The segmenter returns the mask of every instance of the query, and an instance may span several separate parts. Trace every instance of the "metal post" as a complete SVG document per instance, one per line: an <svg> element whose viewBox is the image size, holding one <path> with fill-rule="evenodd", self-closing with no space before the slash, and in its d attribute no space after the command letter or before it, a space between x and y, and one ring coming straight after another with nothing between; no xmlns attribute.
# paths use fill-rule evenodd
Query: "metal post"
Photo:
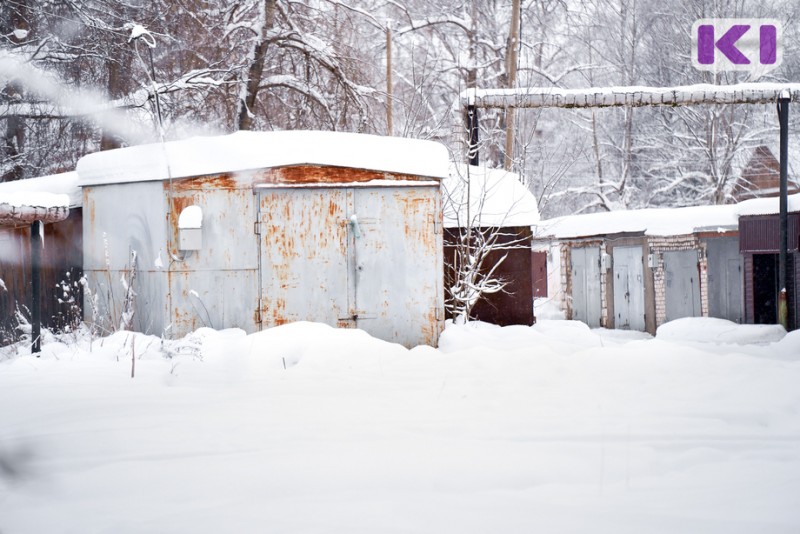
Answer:
<svg viewBox="0 0 800 534"><path fill-rule="evenodd" d="M392 54L392 35L391 22L388 20L386 30L386 80L387 102L387 136L393 136L393 103Z"/></svg>
<svg viewBox="0 0 800 534"><path fill-rule="evenodd" d="M32 276L32 298L31 309L32 329L31 333L32 345L31 352L39 357L41 350L41 305L40 301L41 297L40 280L42 243L41 233L42 229L42 221L34 221L31 225L31 254Z"/></svg>
<svg viewBox="0 0 800 534"><path fill-rule="evenodd" d="M778 286L778 322L789 330L787 292L787 263L788 241L788 189L787 185L788 167L788 115L790 98L785 94L781 94L778 100L778 109L780 129L780 186L779 209L780 216Z"/></svg>
<svg viewBox="0 0 800 534"><path fill-rule="evenodd" d="M477 107L473 105L467 106L466 116L469 140L468 155L468 163L475 166L479 165L479 117Z"/></svg>

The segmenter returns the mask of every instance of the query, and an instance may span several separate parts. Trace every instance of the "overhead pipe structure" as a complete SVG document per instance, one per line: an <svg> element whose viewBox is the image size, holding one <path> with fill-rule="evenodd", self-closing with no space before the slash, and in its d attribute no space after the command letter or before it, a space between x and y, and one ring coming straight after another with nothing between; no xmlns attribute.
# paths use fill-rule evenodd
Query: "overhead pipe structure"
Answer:
<svg viewBox="0 0 800 534"><path fill-rule="evenodd" d="M478 119L479 109L555 108L595 108L610 107L679 106L705 104L765 104L777 102L780 130L780 241L778 286L779 296L778 317L781 324L788 329L788 307L786 290L789 272L787 263L788 245L788 125L789 103L800 101L800 83L745 83L730 85L699 84L686 86L663 87L630 86L585 88L581 89L543 88L493 89L486 90L468 89L460 94L460 103L465 115L468 138L468 161L472 166L479 163L479 128Z"/></svg>

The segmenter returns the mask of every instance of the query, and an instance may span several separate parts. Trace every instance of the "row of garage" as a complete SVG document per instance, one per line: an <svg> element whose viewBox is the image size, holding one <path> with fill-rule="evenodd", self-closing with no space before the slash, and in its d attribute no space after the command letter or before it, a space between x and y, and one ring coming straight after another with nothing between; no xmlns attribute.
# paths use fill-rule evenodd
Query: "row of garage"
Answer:
<svg viewBox="0 0 800 534"><path fill-rule="evenodd" d="M710 315L741 323L775 323L777 319L777 199L752 199L736 205L623 211L582 215L540 221L535 199L513 173L451 166L444 146L432 142L326 132L241 132L232 135L126 148L85 156L75 172L7 187L67 192L62 206L71 210L67 220L44 226L43 308L53 327L70 320L79 296L65 294L65 283L79 294L85 286L93 292L83 311L87 318L112 317L108 329L118 328L129 295L136 296L136 311L128 326L143 332L177 337L203 326L217 328L238 327L250 332L292 321L318 321L341 327L364 329L377 337L407 345L436 344L446 316L447 287L451 287L456 247L473 231L496 231L505 236L486 259L486 269L503 260L495 274L507 281L504 290L482 298L472 311L472 318L503 325L534 323L534 297L556 300L569 317L597 327L655 331L660 324L683 317ZM0 330L11 327L17 304L30 301L29 221L0 220L0 277L8 288L0 290ZM800 195L790 196L790 268L799 270ZM796 327L799 293L790 276L789 325ZM136 292L126 289L135 267Z"/></svg>
<svg viewBox="0 0 800 534"><path fill-rule="evenodd" d="M545 221L535 228L534 249L547 254L549 297L557 302L570 318L585 322L591 326L654 332L663 323L683 317L717 317L740 323L777 323L777 213L777 199L757 199L736 205L640 210L580 215ZM797 205L789 217L789 267L797 269L799 214ZM790 327L796 328L798 293L791 282L788 291ZM792 205L800 203L799 197L792 197Z"/></svg>

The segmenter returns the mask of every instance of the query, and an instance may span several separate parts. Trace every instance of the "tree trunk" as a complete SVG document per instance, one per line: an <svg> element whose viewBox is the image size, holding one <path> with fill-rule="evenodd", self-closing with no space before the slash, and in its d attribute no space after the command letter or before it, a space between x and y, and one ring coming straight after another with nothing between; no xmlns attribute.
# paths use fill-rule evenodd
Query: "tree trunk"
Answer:
<svg viewBox="0 0 800 534"><path fill-rule="evenodd" d="M598 189L602 198L605 198L603 168L600 149L600 145L597 130L596 116L595 109L591 109L591 113L592 145L595 162L595 167L598 180ZM604 201L603 206L607 211L610 211L610 207L606 206Z"/></svg>
<svg viewBox="0 0 800 534"><path fill-rule="evenodd" d="M11 168L5 170L0 177L0 182L13 181L24 178L24 169L23 160L25 148L26 129L27 125L24 118L16 115L5 116L6 124L2 145L2 160L12 162ZM27 2L23 0L17 3L9 15L7 30L10 32L18 29L30 32L31 28L30 21L30 15ZM11 79L6 86L4 92L9 98L22 100L24 96L24 87ZM13 34L6 36L13 45L20 45L29 38L29 32L23 38Z"/></svg>
<svg viewBox="0 0 800 534"><path fill-rule="evenodd" d="M108 58L106 64L108 75L107 89L109 97L113 100L123 97L126 93L127 85L125 81L130 79L130 74L127 67L123 66L123 61L119 61L114 58ZM122 147L122 140L117 136L105 129L102 129L100 150L110 150Z"/></svg>
<svg viewBox="0 0 800 534"><path fill-rule="evenodd" d="M508 86L510 89L514 89L516 85L517 68L519 44L520 14L520 0L512 0L512 16L511 25L506 54L506 66ZM512 170L513 162L514 134L514 108L508 108L506 111L506 134L504 164L506 170Z"/></svg>
<svg viewBox="0 0 800 534"><path fill-rule="evenodd" d="M95 38L99 39L103 46L108 52L103 62L107 74L106 87L108 98L113 101L120 100L131 94L134 89L138 88L136 76L140 73L145 75L144 80L148 79L149 66L140 62L136 52L136 44L128 41L128 35L112 32L95 34ZM101 150L107 150L120 148L126 140L122 138L117 134L104 128L101 132ZM135 20L134 9L121 2L114 10L114 16L122 20ZM146 60L147 47L140 44L138 49L145 54L141 58ZM80 62L75 65L75 69L80 69ZM77 71L74 76L79 79L79 75Z"/></svg>
<svg viewBox="0 0 800 534"><path fill-rule="evenodd" d="M13 162L11 168L5 171L0 178L0 182L5 182L19 180L24 178L24 168L22 164L22 156L24 152L25 128L26 124L24 119L16 115L6 116L6 129L3 141L3 160Z"/></svg>
<svg viewBox="0 0 800 534"><path fill-rule="evenodd" d="M238 116L238 130L252 130L253 115L260 84L262 79L266 53L269 44L268 39L269 32L274 25L276 6L277 0L264 0L264 16L259 39L255 44L251 62L248 71L248 76L245 82L244 93L239 103Z"/></svg>

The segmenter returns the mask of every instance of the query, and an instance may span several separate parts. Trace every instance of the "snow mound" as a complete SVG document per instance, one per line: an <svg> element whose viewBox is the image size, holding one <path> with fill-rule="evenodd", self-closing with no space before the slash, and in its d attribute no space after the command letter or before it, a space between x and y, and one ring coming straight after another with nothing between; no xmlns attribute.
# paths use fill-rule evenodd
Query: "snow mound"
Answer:
<svg viewBox="0 0 800 534"><path fill-rule="evenodd" d="M800 330L796 330L789 333L779 341L770 346L774 349L774 354L777 356L784 356L788 359L800 359Z"/></svg>
<svg viewBox="0 0 800 534"><path fill-rule="evenodd" d="M800 333L794 332L769 345L679 345L630 332L595 331L575 321L543 321L535 326L500 327L483 323L447 326L440 350L422 346L409 351L356 330L338 330L322 324L292 323L247 336L244 331L200 329L177 341L123 331L103 338L46 335L42 358L31 357L28 342L0 349L0 406L17 408L0 410L0 528L4 532L205 533L232 532L421 533L528 532L640 534L653 532L723 534L800 532L797 496L800 491L800 363L761 356L800 349ZM688 331L723 322L690 320Z"/></svg>
<svg viewBox="0 0 800 534"><path fill-rule="evenodd" d="M535 355L550 351L561 354L570 354L589 348L601 347L603 343L600 336L589 328L586 324L579 321L557 320L539 320L534 326L515 325L502 327L478 321L473 321L459 326L449 321L439 341L439 350L445 353L478 349L483 350L501 350L522 351Z"/></svg>
<svg viewBox="0 0 800 534"><path fill-rule="evenodd" d="M564 311L559 308L557 303L549 298L536 298L534 301L535 316L537 320L561 320L565 319Z"/></svg>
<svg viewBox="0 0 800 534"><path fill-rule="evenodd" d="M237 373L248 374L270 372L276 370L289 370L295 367L307 369L348 369L375 364L376 355L402 355L408 351L402 345L386 342L372 337L363 330L351 329L338 329L322 323L304 322L295 322L247 335L242 332L222 335L211 330L202 342L202 358L206 363L217 364L228 369L235 368ZM231 366L232 359L237 363Z"/></svg>
<svg viewBox="0 0 800 534"><path fill-rule="evenodd" d="M724 319L701 317L681 318L661 325L657 330L656 337L661 340L674 340L710 343L746 344L765 344L780 341L786 336L786 331L781 325L741 325Z"/></svg>

